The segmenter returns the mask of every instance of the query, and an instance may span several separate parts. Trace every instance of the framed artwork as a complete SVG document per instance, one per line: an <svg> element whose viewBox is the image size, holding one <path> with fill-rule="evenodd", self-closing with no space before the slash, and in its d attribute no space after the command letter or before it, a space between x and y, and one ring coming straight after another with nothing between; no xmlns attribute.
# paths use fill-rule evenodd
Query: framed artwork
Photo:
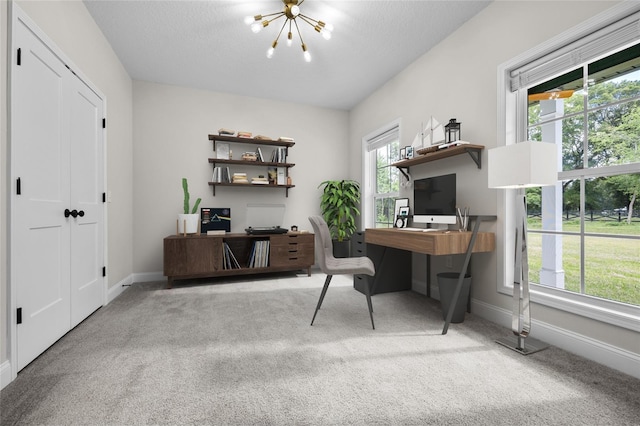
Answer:
<svg viewBox="0 0 640 426"><path fill-rule="evenodd" d="M407 146L405 152L407 160L408 159L412 159L414 156L414 147L410 146Z"/></svg>
<svg viewBox="0 0 640 426"><path fill-rule="evenodd" d="M394 208L393 227L405 227L407 226L409 210L409 198L397 198L394 202ZM401 218L398 216L402 216Z"/></svg>
<svg viewBox="0 0 640 426"><path fill-rule="evenodd" d="M406 157L406 155L405 148L401 148L400 151L400 160L405 159Z"/></svg>

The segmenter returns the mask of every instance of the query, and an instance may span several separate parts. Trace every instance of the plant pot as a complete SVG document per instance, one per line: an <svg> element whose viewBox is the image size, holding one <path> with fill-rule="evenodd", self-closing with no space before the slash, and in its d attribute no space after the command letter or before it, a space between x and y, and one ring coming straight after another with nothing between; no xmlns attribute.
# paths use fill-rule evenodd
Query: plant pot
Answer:
<svg viewBox="0 0 640 426"><path fill-rule="evenodd" d="M199 214L178 214L178 234L194 234L198 232ZM186 224L186 230L185 227L185 222Z"/></svg>
<svg viewBox="0 0 640 426"><path fill-rule="evenodd" d="M348 240L341 241L333 240L333 254L335 258L346 258L350 257L350 241Z"/></svg>

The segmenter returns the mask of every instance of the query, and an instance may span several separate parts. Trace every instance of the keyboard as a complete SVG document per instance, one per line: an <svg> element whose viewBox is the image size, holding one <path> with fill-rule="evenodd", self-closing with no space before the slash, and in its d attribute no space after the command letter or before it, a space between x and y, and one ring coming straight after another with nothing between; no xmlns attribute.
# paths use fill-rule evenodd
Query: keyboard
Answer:
<svg viewBox="0 0 640 426"><path fill-rule="evenodd" d="M443 230L436 228L418 228L406 227L404 228L397 228L395 229L402 230L412 231L421 232L434 232L443 231Z"/></svg>

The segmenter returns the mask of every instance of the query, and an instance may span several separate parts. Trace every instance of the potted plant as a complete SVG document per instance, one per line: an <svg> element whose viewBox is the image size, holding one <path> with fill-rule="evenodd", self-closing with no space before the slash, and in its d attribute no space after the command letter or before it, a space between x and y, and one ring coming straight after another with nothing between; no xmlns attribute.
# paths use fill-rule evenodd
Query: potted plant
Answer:
<svg viewBox="0 0 640 426"><path fill-rule="evenodd" d="M322 183L318 186L323 188L323 192L320 205L322 214L330 230L333 241L334 251L334 257L348 257L351 237L357 229L356 224L356 219L360 214L359 206L360 200L360 187L358 182L351 180L329 180Z"/></svg>
<svg viewBox="0 0 640 426"><path fill-rule="evenodd" d="M199 214L197 213L201 198L197 199L192 209L190 211L190 197L187 180L186 178L182 178L182 184L184 196L183 209L183 214L178 214L178 234L195 234L198 230Z"/></svg>

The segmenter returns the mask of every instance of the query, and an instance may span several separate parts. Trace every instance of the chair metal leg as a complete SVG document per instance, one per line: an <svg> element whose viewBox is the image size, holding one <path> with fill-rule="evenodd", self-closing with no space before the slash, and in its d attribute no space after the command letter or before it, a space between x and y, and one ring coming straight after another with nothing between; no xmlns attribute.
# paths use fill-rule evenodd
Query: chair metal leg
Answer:
<svg viewBox="0 0 640 426"><path fill-rule="evenodd" d="M366 282L364 287L368 305L372 327L375 331L375 327L373 317L373 313L372 302L371 300L369 280L365 280L368 282Z"/></svg>
<svg viewBox="0 0 640 426"><path fill-rule="evenodd" d="M320 308L322 304L323 300L325 296L331 280L332 279L332 275L327 275L324 286L317 304L316 310L315 311L311 322L311 326L312 326L318 311Z"/></svg>

